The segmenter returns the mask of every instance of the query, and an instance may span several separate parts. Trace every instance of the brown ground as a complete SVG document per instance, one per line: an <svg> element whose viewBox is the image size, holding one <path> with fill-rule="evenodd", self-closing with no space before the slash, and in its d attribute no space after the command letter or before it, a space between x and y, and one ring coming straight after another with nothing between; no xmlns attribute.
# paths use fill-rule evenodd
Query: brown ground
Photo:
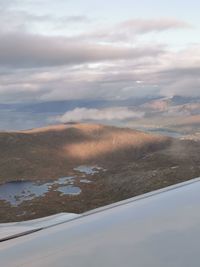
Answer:
<svg viewBox="0 0 200 267"><path fill-rule="evenodd" d="M154 135L132 130L100 125L75 124L73 125L63 125L40 129L21 132L0 133L0 183L16 180L31 180L44 181L74 174L73 168L83 164L98 165L108 170L105 172L101 172L89 178L94 183L88 184L80 184L78 179L75 184L81 187L82 193L77 196L60 196L58 192L48 192L45 197L37 198L31 201L24 202L16 208L3 201L0 202L0 222L24 220L35 218L61 212L74 212L78 213L111 203L137 195L169 185L200 176L200 157L199 159L200 146L199 142L180 140Z"/></svg>

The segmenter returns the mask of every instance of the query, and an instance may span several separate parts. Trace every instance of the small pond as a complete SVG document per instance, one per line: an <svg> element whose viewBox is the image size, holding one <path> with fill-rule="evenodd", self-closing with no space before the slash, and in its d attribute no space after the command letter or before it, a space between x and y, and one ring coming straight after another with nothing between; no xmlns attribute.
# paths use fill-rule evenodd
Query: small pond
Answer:
<svg viewBox="0 0 200 267"><path fill-rule="evenodd" d="M97 166L79 166L73 170L80 173L80 175L62 177L56 180L45 183L28 181L18 181L8 182L4 184L0 185L0 200L6 201L12 206L19 206L22 202L27 201L33 200L37 197L42 197L49 192L53 191L60 192L61 196L66 195L79 195L81 192L81 188L74 185L76 178L82 184L88 184L92 182L88 178L92 175L101 171L106 171L102 168Z"/></svg>
<svg viewBox="0 0 200 267"><path fill-rule="evenodd" d="M46 184L38 185L28 181L16 181L12 182L9 182L4 184L0 186L0 200L8 201L11 205L16 206L22 203L23 201L35 199L33 198L38 197L45 195L49 190L49 188L48 184Z"/></svg>
<svg viewBox="0 0 200 267"><path fill-rule="evenodd" d="M100 171L104 171L106 170L102 168L97 166L89 166L84 165L74 168L74 170L84 174L91 175L93 175L100 172Z"/></svg>
<svg viewBox="0 0 200 267"><path fill-rule="evenodd" d="M0 200L3 200L9 203L13 206L17 206L23 202L23 201L32 200L37 197L41 197L43 196L50 191L57 191L62 193L62 195L72 195L76 194L76 195L81 193L81 189L78 187L73 186L74 181L74 177L64 177L52 182L51 182L43 184L39 184L34 182L28 181L19 181L9 182L2 185L0 185Z"/></svg>
<svg viewBox="0 0 200 267"><path fill-rule="evenodd" d="M93 182L87 179L82 179L81 178L80 183L83 183L88 184Z"/></svg>
<svg viewBox="0 0 200 267"><path fill-rule="evenodd" d="M66 185L68 186L63 186L58 188L58 191L62 193L62 195L79 195L81 193L81 189L78 187L70 185Z"/></svg>

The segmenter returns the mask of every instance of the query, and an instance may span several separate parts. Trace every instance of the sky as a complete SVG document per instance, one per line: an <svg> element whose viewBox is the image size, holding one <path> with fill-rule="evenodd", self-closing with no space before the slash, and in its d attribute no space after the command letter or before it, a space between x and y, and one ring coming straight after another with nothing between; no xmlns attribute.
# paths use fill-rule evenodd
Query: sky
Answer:
<svg viewBox="0 0 200 267"><path fill-rule="evenodd" d="M200 1L194 0L187 1L181 0L166 1L156 0L142 0L138 1L132 0L105 1L89 0L60 0L56 1L50 0L0 0L0 104L17 103L33 103L64 100L97 100L116 101L149 96L159 96L170 97L175 95L195 97L200 97L200 20L199 15Z"/></svg>

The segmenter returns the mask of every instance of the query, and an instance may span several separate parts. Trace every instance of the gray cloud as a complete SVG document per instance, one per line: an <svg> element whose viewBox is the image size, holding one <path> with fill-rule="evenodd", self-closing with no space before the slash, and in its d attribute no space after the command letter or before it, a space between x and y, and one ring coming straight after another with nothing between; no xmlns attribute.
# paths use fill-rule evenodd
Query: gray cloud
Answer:
<svg viewBox="0 0 200 267"><path fill-rule="evenodd" d="M195 77L191 77L189 78L182 76L177 77L177 79L172 81L171 81L169 85L164 87L161 91L163 95L169 96L178 95L189 97L200 97L200 79L199 77L195 79Z"/></svg>
<svg viewBox="0 0 200 267"><path fill-rule="evenodd" d="M0 0L0 97L2 102L11 102L46 101L68 99L93 99L120 100L143 96L180 94L185 95L199 95L199 86L200 82L198 76L200 65L198 60L199 48L178 52L167 51L167 47L152 43L147 46L142 46L139 40L139 36L153 32L157 34L164 31L190 28L191 26L185 22L167 18L157 19L131 19L114 25L98 26L98 22L94 22L96 31L89 30L81 32L75 31L76 25L92 22L89 18L81 14L62 17L56 17L52 14L40 13L31 13L32 1L16 0ZM49 35L34 34L40 30L65 27L70 25L74 31L67 31L61 36L54 36L54 31ZM22 3L30 7L22 9L16 7ZM39 6L40 1L34 1L34 5Z"/></svg>
<svg viewBox="0 0 200 267"><path fill-rule="evenodd" d="M16 1L14 0L0 0L0 10L3 9L1 10L6 9L13 5Z"/></svg>
<svg viewBox="0 0 200 267"><path fill-rule="evenodd" d="M152 32L157 32L169 30L180 29L190 28L192 27L190 24L183 21L178 20L170 18L162 18L158 19L134 19L125 21L119 24L117 28L119 29L120 28L123 30L127 30L130 32L135 32L141 34Z"/></svg>
<svg viewBox="0 0 200 267"><path fill-rule="evenodd" d="M56 37L49 37L37 35L23 34L17 34L1 34L0 51L0 65L7 67L22 67L20 68L31 67L56 66L74 64L80 64L90 62L98 62L110 60L126 60L147 57L154 57L164 52L160 47L148 47L144 48L120 47L112 45L105 45L81 43L80 39L78 43L68 38Z"/></svg>
<svg viewBox="0 0 200 267"><path fill-rule="evenodd" d="M191 49L187 49L179 53L170 52L166 55L161 53L155 57L141 57L119 61L113 60L109 62L98 61L95 63L86 63L79 65L72 65L47 68L33 69L8 69L0 72L0 97L1 101L9 102L16 101L43 101L66 100L83 99L122 100L139 97L152 96L158 95L165 96L181 95L184 96L200 96L200 82L199 77L200 63L198 60L199 47L196 47Z"/></svg>
<svg viewBox="0 0 200 267"><path fill-rule="evenodd" d="M118 41L119 42L126 42L129 40L133 40L138 36L154 32L158 32L157 33L165 31L181 29L191 29L192 25L183 21L178 20L170 18L162 18L160 19L131 19L112 26L113 27L102 28L102 27L95 31L88 34L83 34L82 37L84 39L101 40L114 42Z"/></svg>
<svg viewBox="0 0 200 267"><path fill-rule="evenodd" d="M75 25L86 24L90 23L92 20L86 16L82 15L60 16L56 16L52 14L35 14L30 12L30 11L11 9L8 8L8 5L5 5L6 8L0 8L0 32L4 33L13 32L21 32L33 33L39 29L43 29L47 28L52 31L60 30L62 29L66 29L66 27L71 28Z"/></svg>
<svg viewBox="0 0 200 267"><path fill-rule="evenodd" d="M125 107L118 107L114 108L96 109L81 108L77 108L71 111L69 111L62 115L57 117L56 120L63 123L73 121L77 122L82 121L95 120L104 121L109 120L107 121L116 120L124 120L132 118L141 118L145 115L144 114L143 112L136 112L132 110Z"/></svg>
<svg viewBox="0 0 200 267"><path fill-rule="evenodd" d="M91 19L86 16L82 15L76 15L72 16L67 16L59 18L59 20L63 23L86 23L91 22Z"/></svg>

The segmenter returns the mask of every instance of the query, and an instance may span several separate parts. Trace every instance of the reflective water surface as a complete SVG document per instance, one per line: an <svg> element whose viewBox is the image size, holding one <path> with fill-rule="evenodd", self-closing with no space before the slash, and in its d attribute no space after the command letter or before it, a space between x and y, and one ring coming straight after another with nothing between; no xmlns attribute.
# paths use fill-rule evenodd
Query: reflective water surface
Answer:
<svg viewBox="0 0 200 267"><path fill-rule="evenodd" d="M73 186L74 181L74 177L64 177L59 179L52 182L41 184L35 182L27 181L15 181L6 183L2 185L0 185L0 200L3 200L9 203L13 206L17 206L23 202L23 201L32 200L37 197L41 197L43 196L50 191L57 191L62 193L62 195L69 195L80 194L82 190L78 187Z"/></svg>
<svg viewBox="0 0 200 267"><path fill-rule="evenodd" d="M27 200L31 200L37 197L45 195L49 190L49 186L48 184L38 185L28 181L19 181L15 182L9 182L4 184L0 186L0 200L4 200L10 203L11 205L16 206Z"/></svg>
<svg viewBox="0 0 200 267"><path fill-rule="evenodd" d="M106 170L102 168L97 166L89 166L84 165L74 168L74 170L79 172L82 173L86 174L91 175L98 173L101 171L105 171Z"/></svg>
<svg viewBox="0 0 200 267"><path fill-rule="evenodd" d="M91 176L102 171L106 170L98 166L83 166L85 165L74 168L74 171L78 172L77 176L70 176L62 177L56 180L44 183L39 182L27 181L16 181L8 182L4 184L0 185L0 199L7 202L13 206L17 206L25 201L32 200L37 197L42 197L46 195L49 191L55 191L60 192L61 196L66 195L79 195L82 191L80 187L74 185L76 180L80 182L80 184L88 184L93 182L90 179Z"/></svg>
<svg viewBox="0 0 200 267"><path fill-rule="evenodd" d="M58 191L62 193L62 195L68 194L71 195L77 195L81 193L81 189L78 187L77 187L70 185L66 185L68 186L63 186L58 188Z"/></svg>

